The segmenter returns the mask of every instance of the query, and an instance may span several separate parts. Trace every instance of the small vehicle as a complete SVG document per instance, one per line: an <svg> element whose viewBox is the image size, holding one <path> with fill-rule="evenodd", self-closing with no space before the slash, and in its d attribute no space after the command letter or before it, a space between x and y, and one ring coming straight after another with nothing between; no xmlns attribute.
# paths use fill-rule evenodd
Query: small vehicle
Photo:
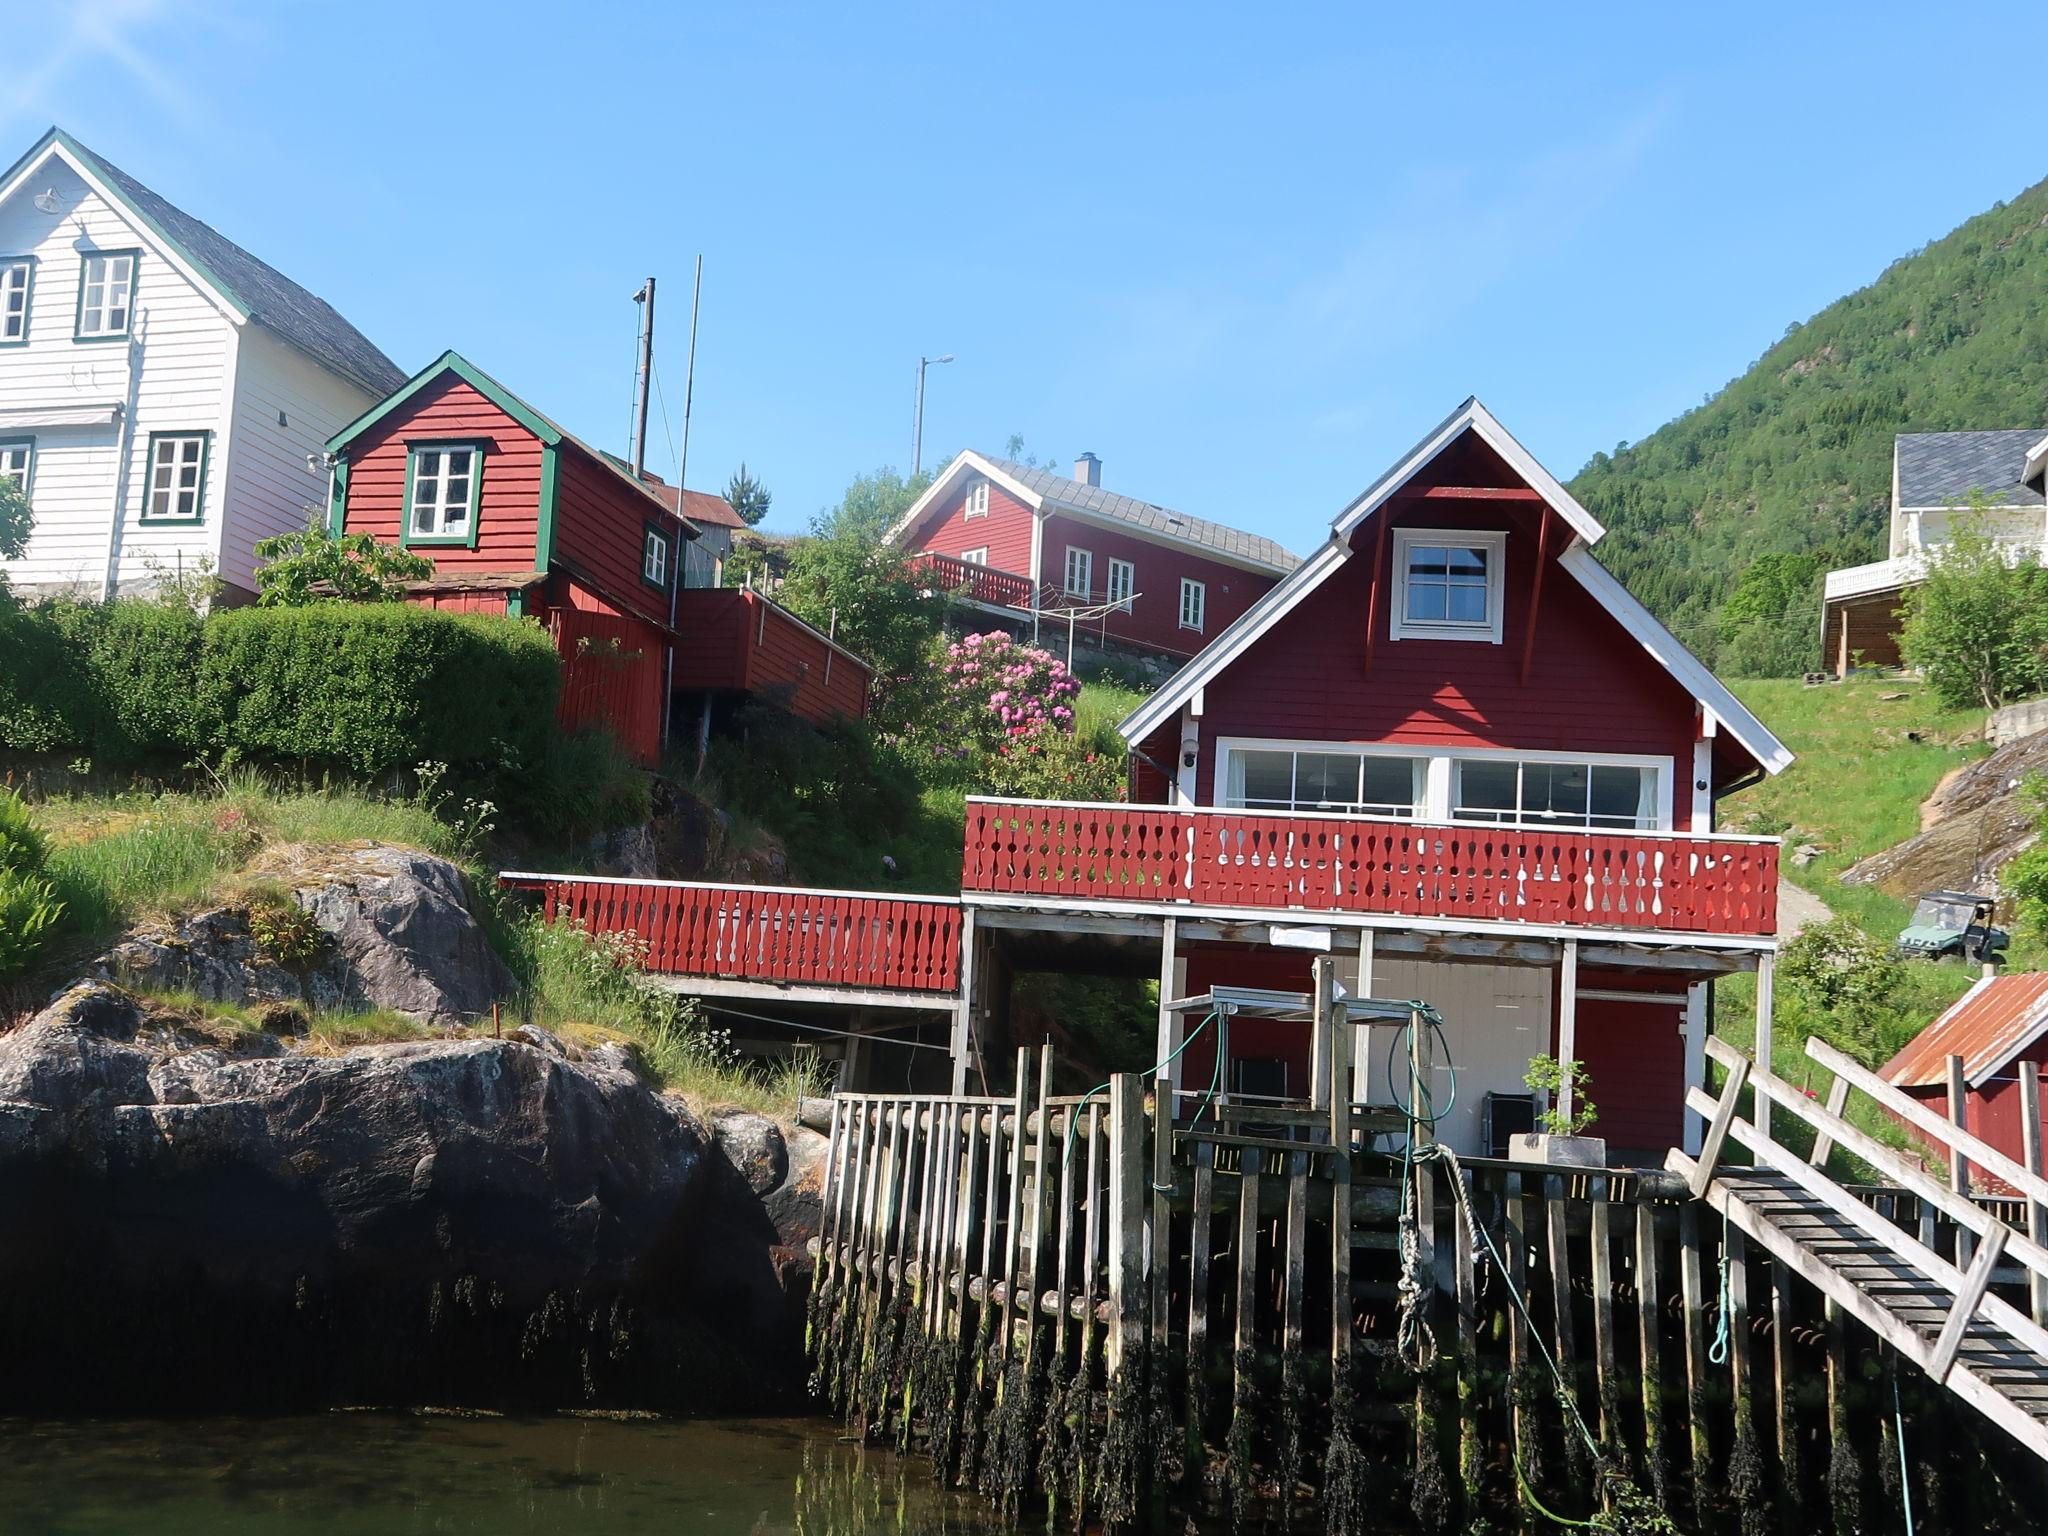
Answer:
<svg viewBox="0 0 2048 1536"><path fill-rule="evenodd" d="M1993 959L2009 947L2010 934L1993 925L1995 898L1950 890L1936 890L1920 895L1911 920L1895 940L1895 952L1903 957L1937 959L1954 954L1978 963Z"/></svg>

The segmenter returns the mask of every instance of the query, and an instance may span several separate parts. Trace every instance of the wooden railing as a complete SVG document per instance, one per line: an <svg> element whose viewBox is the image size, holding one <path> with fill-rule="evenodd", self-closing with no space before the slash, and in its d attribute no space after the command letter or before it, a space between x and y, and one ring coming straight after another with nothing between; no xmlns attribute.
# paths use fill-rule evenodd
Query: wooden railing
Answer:
<svg viewBox="0 0 2048 1536"><path fill-rule="evenodd" d="M926 551L913 556L909 562L911 570L931 576L949 590L957 591L971 600L987 604L1029 610L1033 605L1035 586L1030 577Z"/></svg>
<svg viewBox="0 0 2048 1536"><path fill-rule="evenodd" d="M571 919L595 934L629 933L644 944L646 969L667 974L835 987L949 993L957 989L961 952L961 910L954 899L870 893L505 872L498 877L505 887L539 892L548 919Z"/></svg>
<svg viewBox="0 0 2048 1536"><path fill-rule="evenodd" d="M969 893L1421 917L1766 937L1775 933L1778 845L1774 840L1726 836L1435 824L1317 814L1271 814L1220 809L973 799L967 805L962 889Z"/></svg>

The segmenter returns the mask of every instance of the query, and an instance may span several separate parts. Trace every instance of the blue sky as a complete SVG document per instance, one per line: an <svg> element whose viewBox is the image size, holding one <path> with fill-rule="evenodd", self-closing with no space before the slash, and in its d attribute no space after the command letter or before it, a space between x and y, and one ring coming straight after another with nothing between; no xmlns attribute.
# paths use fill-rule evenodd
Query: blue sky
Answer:
<svg viewBox="0 0 2048 1536"><path fill-rule="evenodd" d="M1700 402L1794 322L1871 279L1891 260L2048 173L2048 131L2024 54L2035 7L1862 5L1558 6L643 5L270 0L73 0L12 15L0 134L22 147L52 121L327 298L409 370L452 345L579 434L615 447L626 441L638 281L662 279L652 467L672 474L681 415L691 262L706 267L689 480L715 490L743 458L776 495L770 528L799 529L858 471L908 462L918 354L956 354L929 377L926 460L1022 434L1035 455L1101 454L1108 487L1310 546L1332 513L1468 393L1476 393L1558 474Z"/></svg>

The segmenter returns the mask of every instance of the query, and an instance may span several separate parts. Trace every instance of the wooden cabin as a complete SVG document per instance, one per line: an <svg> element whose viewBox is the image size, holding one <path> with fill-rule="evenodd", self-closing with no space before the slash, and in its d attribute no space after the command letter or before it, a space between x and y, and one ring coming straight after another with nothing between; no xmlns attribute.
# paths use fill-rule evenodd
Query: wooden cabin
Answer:
<svg viewBox="0 0 2048 1536"><path fill-rule="evenodd" d="M1882 1067L1883 1079L1951 1120L1950 1058L1959 1058L1965 1128L2013 1160L2026 1166L2027 1068L2036 1081L2033 1110L2037 1126L2042 1108L2038 1081L2041 1069L2048 1066L2048 973L2018 973L1982 978Z"/></svg>

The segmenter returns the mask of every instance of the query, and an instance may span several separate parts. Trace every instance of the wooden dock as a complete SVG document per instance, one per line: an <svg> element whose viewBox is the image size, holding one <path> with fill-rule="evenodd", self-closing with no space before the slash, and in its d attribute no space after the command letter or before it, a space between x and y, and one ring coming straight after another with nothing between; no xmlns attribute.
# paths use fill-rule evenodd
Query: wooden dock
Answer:
<svg viewBox="0 0 2048 1536"><path fill-rule="evenodd" d="M2038 1327L1993 1293L2034 1245L1976 1204L1924 1180L1860 1198L1835 1185L1825 1198L1775 1162L1728 1166L1720 1151L1753 1133L1734 1102L1744 1092L1803 1094L1752 1072L1718 1103L1713 1155L1663 1171L1584 1171L1452 1158L1383 1107L1238 1108L1164 1123L1141 1075L1120 1075L1089 1095L1055 1094L1052 1062L1021 1052L1008 1094L975 1096L840 1095L832 1101L828 1179L810 1326L816 1388L862 1433L926 1452L947 1482L980 1489L1014 1518L1031 1509L1127 1529L1191 1505L1274 1509L1318 1529L1447 1531L1536 1510L1629 1531L1666 1512L1689 1528L1762 1527L1825 1508L1865 1529L1897 1528L1902 1496L1981 1529L2031 1521L2034 1462L2011 1416L1983 1411L2013 1442L1952 1409L1969 1381L2010 1405L2037 1400L2032 1376L2048 1353L2016 1326ZM1872 1223L1909 1224L1932 1241L1877 1258ZM1831 1134L1862 1157L1852 1126Z"/></svg>

